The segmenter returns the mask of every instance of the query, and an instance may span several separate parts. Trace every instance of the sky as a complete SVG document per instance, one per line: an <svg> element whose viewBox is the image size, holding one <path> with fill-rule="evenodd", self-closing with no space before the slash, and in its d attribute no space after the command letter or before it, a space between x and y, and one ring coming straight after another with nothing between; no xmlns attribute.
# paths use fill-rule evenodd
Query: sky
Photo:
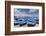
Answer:
<svg viewBox="0 0 46 36"><path fill-rule="evenodd" d="M32 16L38 17L39 15L39 9L31 9L19 8L14 8L14 15L17 16L25 16L34 17Z"/></svg>

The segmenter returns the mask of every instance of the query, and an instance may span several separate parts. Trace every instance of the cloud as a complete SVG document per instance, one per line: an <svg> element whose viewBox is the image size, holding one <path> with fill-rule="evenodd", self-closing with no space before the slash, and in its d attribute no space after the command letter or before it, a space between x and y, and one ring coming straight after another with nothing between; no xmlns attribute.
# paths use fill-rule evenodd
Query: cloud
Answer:
<svg viewBox="0 0 46 36"><path fill-rule="evenodd" d="M37 9L27 9L15 8L14 10L15 14L14 12L15 16L31 16L29 17L33 16L37 16L38 18L39 10Z"/></svg>

